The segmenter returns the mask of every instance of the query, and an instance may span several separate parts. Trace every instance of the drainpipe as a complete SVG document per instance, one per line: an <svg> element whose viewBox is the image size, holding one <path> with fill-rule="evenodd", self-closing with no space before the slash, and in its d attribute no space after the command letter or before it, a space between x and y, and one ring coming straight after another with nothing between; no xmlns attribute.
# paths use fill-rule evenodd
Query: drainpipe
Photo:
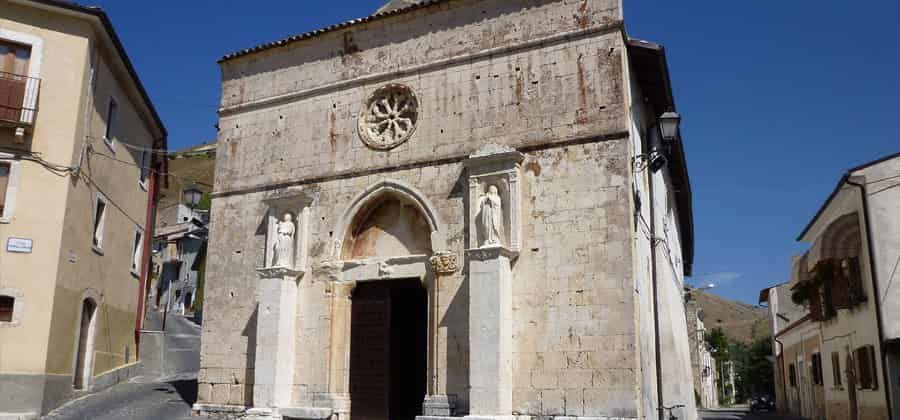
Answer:
<svg viewBox="0 0 900 420"><path fill-rule="evenodd" d="M148 179L148 197L146 211L142 249L139 286L137 308L134 333L136 346L135 352L136 360L140 360L140 335L143 328L143 322L145 307L146 294L149 287L150 259L153 233L155 229L155 215L156 205L158 198L158 174L156 170L151 170ZM151 168L152 162L156 159L151 159Z"/></svg>
<svg viewBox="0 0 900 420"><path fill-rule="evenodd" d="M784 344L777 336L773 335L773 339L779 346L779 350L780 350L778 359L780 372L779 376L781 377L782 392L783 392L782 396L784 400L788 400L787 389L787 381L784 363ZM789 401L785 401L781 404L785 404Z"/></svg>
<svg viewBox="0 0 900 420"><path fill-rule="evenodd" d="M867 193L865 184L856 183L850 179L851 174L848 172L845 176L847 184L858 188L862 202L863 212L863 220L867 238L868 254L871 275L874 293L873 299L875 304L880 354L881 359L883 386L886 402L888 418L893 419L893 410L890 392L890 386L889 377L886 366L887 358L883 336L884 327L881 306L880 291L874 255L874 246L871 228Z"/></svg>
<svg viewBox="0 0 900 420"><path fill-rule="evenodd" d="M661 353L661 337L660 324L658 278L657 273L656 250L657 242L655 224L655 201L653 191L653 171L649 170L649 165L647 169L648 177L649 215L649 228L651 236L650 241L650 256L653 304L654 327L655 343L655 352L658 416L659 420L665 420L663 386L662 360ZM658 141L651 140L651 148L652 150Z"/></svg>

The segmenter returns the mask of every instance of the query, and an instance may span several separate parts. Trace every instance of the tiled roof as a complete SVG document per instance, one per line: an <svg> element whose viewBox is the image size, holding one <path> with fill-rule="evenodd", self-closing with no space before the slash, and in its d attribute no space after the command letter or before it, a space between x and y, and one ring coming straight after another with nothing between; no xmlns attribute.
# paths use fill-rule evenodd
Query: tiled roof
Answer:
<svg viewBox="0 0 900 420"><path fill-rule="evenodd" d="M448 1L449 0L425 0L421 1L409 0L392 0L373 14L369 16L355 19L336 24L276 41L258 45L251 48L245 49L225 55L219 61L219 63L243 56L270 49L287 45L291 43L316 37L328 33L364 23L365 23L423 8Z"/></svg>

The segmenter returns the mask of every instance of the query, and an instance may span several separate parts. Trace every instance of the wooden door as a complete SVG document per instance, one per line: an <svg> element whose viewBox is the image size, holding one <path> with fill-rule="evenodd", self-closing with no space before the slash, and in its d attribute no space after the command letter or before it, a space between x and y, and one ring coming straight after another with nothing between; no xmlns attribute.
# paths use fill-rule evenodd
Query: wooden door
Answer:
<svg viewBox="0 0 900 420"><path fill-rule="evenodd" d="M390 288L382 284L371 283L358 285L352 296L351 342L350 375L351 410L353 420L389 420L390 412L390 337L391 309Z"/></svg>
<svg viewBox="0 0 900 420"><path fill-rule="evenodd" d="M28 68L30 60L30 47L17 44L0 41L0 120L20 121L26 93Z"/></svg>

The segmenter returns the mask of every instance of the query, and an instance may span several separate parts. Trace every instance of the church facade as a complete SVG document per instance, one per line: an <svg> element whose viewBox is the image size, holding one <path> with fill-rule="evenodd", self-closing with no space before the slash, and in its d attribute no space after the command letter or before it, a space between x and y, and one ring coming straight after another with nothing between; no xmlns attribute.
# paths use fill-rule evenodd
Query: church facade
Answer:
<svg viewBox="0 0 900 420"><path fill-rule="evenodd" d="M541 417L638 419L658 417L660 407L680 405L679 418L696 418L682 288L694 254L690 191L680 135L660 135L658 116L675 108L662 46L627 37L620 0L434 0L422 2L392 1L373 15L231 54L219 61L224 75L207 269L198 412L269 418L356 420Z"/></svg>

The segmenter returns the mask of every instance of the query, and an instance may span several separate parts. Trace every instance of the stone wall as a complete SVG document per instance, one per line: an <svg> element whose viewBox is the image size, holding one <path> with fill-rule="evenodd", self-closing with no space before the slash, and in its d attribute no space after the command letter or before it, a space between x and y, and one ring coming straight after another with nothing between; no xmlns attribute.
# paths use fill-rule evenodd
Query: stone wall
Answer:
<svg viewBox="0 0 900 420"><path fill-rule="evenodd" d="M399 180L422 192L435 207L450 252L462 257L468 241L468 182L462 162L486 143L510 145L526 155L522 167L522 252L513 266L513 412L538 416L640 416L640 373L633 271L629 141L623 79L624 48L619 2L610 0L485 0L458 0L326 33L320 36L223 62L223 100L208 260L199 403L252 405L256 337L256 269L264 264L266 198L293 191L311 195L309 270L299 283L296 325L297 357L292 398L297 406L320 406L331 394L347 392L334 378L342 362L332 357L350 346L334 333L350 327L334 315L347 303L326 264L334 259L339 219L360 192L384 179ZM469 381L469 287L464 263L461 271L440 280L438 369L447 393L457 399L457 414L467 413ZM409 141L387 152L370 149L357 136L357 119L367 95L389 82L410 86L420 102L418 128Z"/></svg>

